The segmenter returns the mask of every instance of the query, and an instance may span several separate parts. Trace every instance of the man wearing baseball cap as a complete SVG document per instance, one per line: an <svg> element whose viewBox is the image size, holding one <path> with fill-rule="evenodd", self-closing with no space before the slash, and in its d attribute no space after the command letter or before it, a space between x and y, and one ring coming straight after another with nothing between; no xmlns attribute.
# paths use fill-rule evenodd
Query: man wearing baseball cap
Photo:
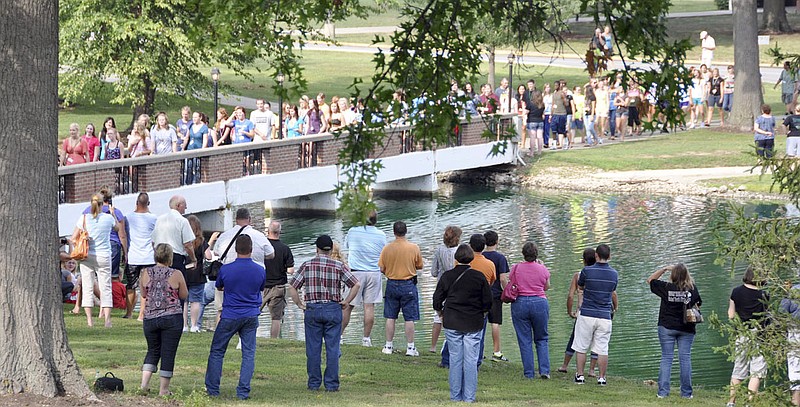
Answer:
<svg viewBox="0 0 800 407"><path fill-rule="evenodd" d="M704 64L710 69L712 65L713 54L716 47L715 40L707 31L702 31L700 34L702 52L701 57L702 64Z"/></svg>
<svg viewBox="0 0 800 407"><path fill-rule="evenodd" d="M339 391L339 365L342 311L354 298L360 285L357 279L345 264L330 257L333 246L333 242L329 235L321 235L316 240L316 256L302 264L290 280L289 292L294 303L304 311L304 320L307 361L308 389L314 391L318 390L323 382L321 370L321 359L322 341L324 336L326 349L326 367L324 377L324 384L326 391ZM341 294L342 283L350 288L348 297L343 300ZM304 300L300 299L298 289L305 287Z"/></svg>

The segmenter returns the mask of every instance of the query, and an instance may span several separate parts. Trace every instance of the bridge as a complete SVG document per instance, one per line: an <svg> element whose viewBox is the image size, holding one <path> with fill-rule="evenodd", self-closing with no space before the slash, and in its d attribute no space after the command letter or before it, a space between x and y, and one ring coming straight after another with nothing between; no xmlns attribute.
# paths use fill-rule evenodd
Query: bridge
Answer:
<svg viewBox="0 0 800 407"><path fill-rule="evenodd" d="M188 212L200 217L204 230L225 230L232 224L232 211L237 207L249 205L274 211L284 210L335 211L339 204L334 189L339 182L340 172L337 160L343 142L328 133L316 135L187 151L164 155L139 157L74 165L59 168L59 236L72 234L75 223L93 195L103 186L109 186L114 193L114 206L126 213L133 212L139 191L150 194L151 212L161 214L168 211L168 199L177 193L187 198ZM450 145L426 150L415 142L409 126L387 127L385 143L371 154L370 159L380 159L383 167L372 190L433 194L438 188L436 173L485 167L514 162L516 157L516 142L502 154L492 155L492 148L509 126L520 127L514 115L473 117L471 121L462 122ZM497 135L493 140L482 136L487 128ZM193 177L187 178L186 171L189 167L194 170Z"/></svg>

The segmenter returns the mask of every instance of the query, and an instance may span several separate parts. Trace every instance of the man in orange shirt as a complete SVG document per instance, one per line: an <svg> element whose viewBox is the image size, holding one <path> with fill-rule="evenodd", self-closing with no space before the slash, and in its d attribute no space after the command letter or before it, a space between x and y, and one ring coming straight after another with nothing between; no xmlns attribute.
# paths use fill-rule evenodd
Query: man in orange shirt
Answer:
<svg viewBox="0 0 800 407"><path fill-rule="evenodd" d="M384 299L384 318L386 318L386 344L382 350L383 354L392 354L396 320L402 310L405 322L405 333L407 341L407 347L406 356L420 356L414 344L415 327L414 322L419 319L419 297L416 282L417 270L423 269L423 262L418 245L411 243L406 239L407 227L403 221L394 222L393 229L395 240L385 246L381 252L378 265L382 273L387 277L387 281Z"/></svg>

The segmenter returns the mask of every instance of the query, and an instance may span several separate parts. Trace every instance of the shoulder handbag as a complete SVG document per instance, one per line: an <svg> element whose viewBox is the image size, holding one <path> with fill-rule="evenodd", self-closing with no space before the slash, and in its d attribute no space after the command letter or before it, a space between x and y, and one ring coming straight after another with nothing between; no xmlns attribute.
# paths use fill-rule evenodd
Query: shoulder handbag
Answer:
<svg viewBox="0 0 800 407"><path fill-rule="evenodd" d="M124 391L124 384L123 380L118 378L111 372L107 372L104 377L100 377L96 379L94 385L94 389L99 392L105 392Z"/></svg>
<svg viewBox="0 0 800 407"><path fill-rule="evenodd" d="M692 307L688 307L686 301L683 304L683 323L691 323L695 324L704 322L704 318L700 311L700 310L696 303Z"/></svg>
<svg viewBox="0 0 800 407"><path fill-rule="evenodd" d="M231 240L223 253L220 258L212 261L203 260L203 272L207 277L210 281L216 281L225 258L230 249L235 242L237 238L247 226L247 225L241 227Z"/></svg>
<svg viewBox="0 0 800 407"><path fill-rule="evenodd" d="M73 249L70 255L71 259L78 260L84 260L88 257L89 243L89 234L86 228L86 215L83 215L83 224L82 228L78 230L77 239L73 243Z"/></svg>
<svg viewBox="0 0 800 407"><path fill-rule="evenodd" d="M516 266L512 268L512 269L509 275L509 282L504 288L501 295L501 301L504 303L511 303L515 302L518 296L518 288L515 281L515 276Z"/></svg>

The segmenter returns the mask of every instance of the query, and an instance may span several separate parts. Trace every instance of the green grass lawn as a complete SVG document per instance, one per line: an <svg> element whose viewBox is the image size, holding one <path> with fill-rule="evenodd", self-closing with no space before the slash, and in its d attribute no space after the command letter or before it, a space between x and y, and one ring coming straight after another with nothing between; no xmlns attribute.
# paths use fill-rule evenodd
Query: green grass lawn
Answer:
<svg viewBox="0 0 800 407"><path fill-rule="evenodd" d="M299 341L258 339L255 374L252 383L251 399L246 405L269 406L394 406L450 405L447 375L447 370L436 367L438 355L426 353L416 359L397 354L389 356L380 353L380 348L367 348L345 344L340 362L341 387L339 393L311 392L307 390L306 361L304 343ZM722 390L695 389L694 400L684 401L676 395L664 400L656 399L656 389L643 383L611 376L607 387L601 388L593 383L582 386L572 384L570 375L556 373L550 381L523 379L521 364L517 361L501 364L487 362L480 371L477 400L483 405L492 406L527 405L534 406L670 406L674 405L715 406L724 402ZM69 342L81 370L88 382L93 383L95 372L111 371L125 381L126 392L132 400L141 378L141 367L146 351L146 344L139 321L115 318L113 329L86 328L84 316L74 316L65 312ZM212 333L184 334L178 351L171 389L177 402L192 406L225 405L236 403L235 390L241 358L233 340L226 356L221 386L221 397L215 401L204 396L204 376ZM151 394L157 394L157 376L150 383Z"/></svg>
<svg viewBox="0 0 800 407"><path fill-rule="evenodd" d="M736 188L741 185L745 186L747 191L761 193L777 193L777 187L771 191L773 179L769 173L764 175L757 175L720 179L711 179L699 181L699 184L710 188L713 187L727 186L729 189Z"/></svg>
<svg viewBox="0 0 800 407"><path fill-rule="evenodd" d="M703 168L752 165L755 161L751 155L753 139L750 134L722 132L702 129L650 138L640 141L619 143L601 148L585 149L575 149L555 154L545 154L536 164L531 167L531 171L537 171L541 168L564 166L582 166L607 171L621 171L690 168ZM779 152L783 147L776 144L775 148Z"/></svg>

